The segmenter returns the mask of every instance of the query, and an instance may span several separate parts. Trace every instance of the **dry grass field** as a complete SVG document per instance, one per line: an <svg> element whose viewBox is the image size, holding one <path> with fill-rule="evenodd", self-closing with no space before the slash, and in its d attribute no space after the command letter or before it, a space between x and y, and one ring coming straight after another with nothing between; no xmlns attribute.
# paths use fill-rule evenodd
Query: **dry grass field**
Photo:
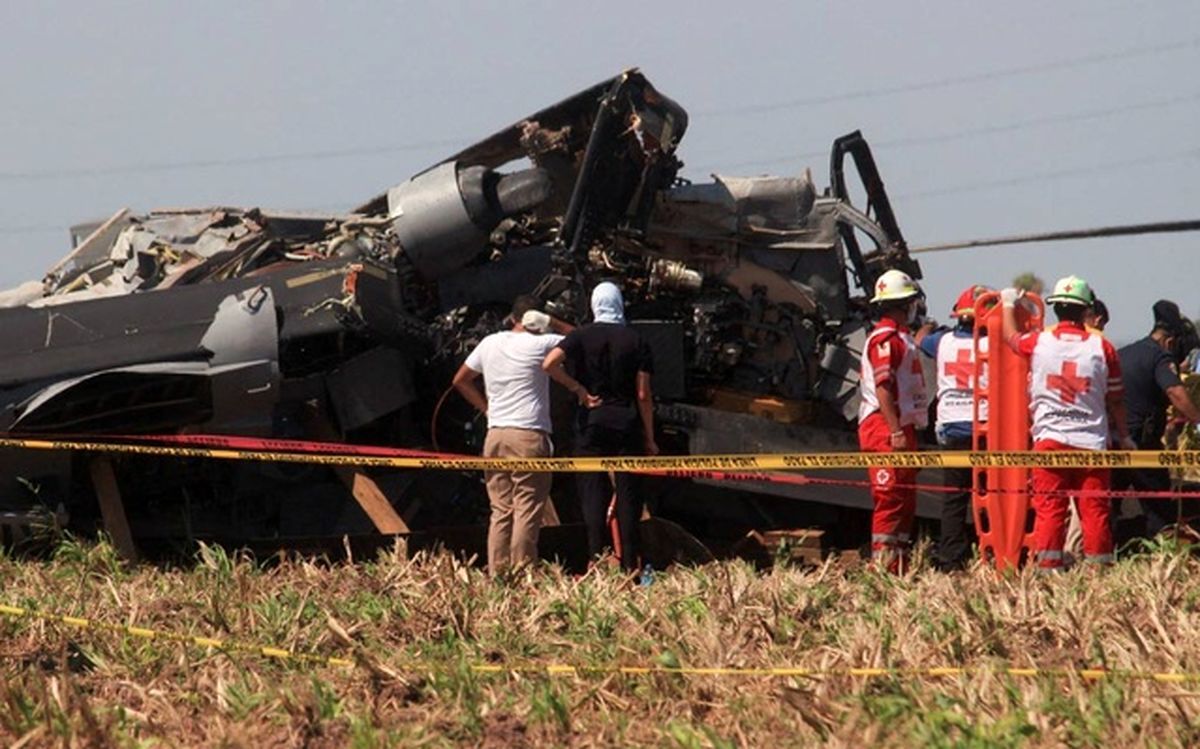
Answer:
<svg viewBox="0 0 1200 749"><path fill-rule="evenodd" d="M549 566L498 582L445 554L409 557L400 550L350 564L239 558L205 547L191 566L123 568L108 545L64 542L50 560L0 560L3 603L123 625L270 645L356 660L354 668L294 662L28 618L0 617L3 680L0 684L0 740L10 746L351 746L649 746L682 747L781 746L1191 746L1200 742L1200 681L1158 682L1127 674L1084 680L1077 668L1200 673L1200 563L1185 551L1165 546L1129 556L1110 571L1079 570L1051 578L1027 573L1002 577L980 567L962 575L943 575L923 567L900 579L835 559L818 568L781 567L761 572L739 562L671 569L641 588L603 571L576 578ZM619 664L670 667L806 667L829 672L820 676L621 674L606 670ZM946 666L971 667L966 674L931 676L904 672ZM838 674L848 667L886 667L897 672L873 677ZM528 667L567 663L595 671L548 674ZM1005 674L1008 666L1044 669L1035 676ZM501 673L479 672L479 665L514 667Z"/></svg>

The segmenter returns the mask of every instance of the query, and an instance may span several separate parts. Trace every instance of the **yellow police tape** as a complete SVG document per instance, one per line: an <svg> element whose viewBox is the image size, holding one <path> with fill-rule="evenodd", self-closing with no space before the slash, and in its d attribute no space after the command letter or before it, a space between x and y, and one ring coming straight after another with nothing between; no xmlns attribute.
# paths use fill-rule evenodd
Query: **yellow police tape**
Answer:
<svg viewBox="0 0 1200 749"><path fill-rule="evenodd" d="M874 678L939 678L985 674L1027 678L1045 677L1064 678L1074 677L1089 681L1110 678L1167 683L1186 683L1200 680L1200 673L1094 669L1057 669L999 666L929 667L921 668L884 667L811 668L795 667L683 667L649 666L580 666L565 664L532 664L522 665L489 664L471 666L476 673L545 673L549 675L614 674L637 676L645 675L726 676L780 678L818 678L841 677Z"/></svg>
<svg viewBox="0 0 1200 749"><path fill-rule="evenodd" d="M754 471L807 470L861 468L880 465L908 468L1033 467L1060 468L1177 468L1200 466L1200 451L1025 451L991 452L947 451L879 453L847 452L666 456L519 458L473 458L376 456L347 453L308 453L74 440L54 440L0 437L0 448L60 451L82 451L211 459L452 470L486 470L536 472L541 473L615 471L718 470Z"/></svg>
<svg viewBox="0 0 1200 749"><path fill-rule="evenodd" d="M574 665L570 663L508 663L470 664L472 672L483 674L545 674L549 676L612 675L642 676L659 675L733 677L798 678L850 677L855 678L943 678L985 674L1027 678L1047 677L1070 678L1092 681L1109 678L1166 683L1186 683L1200 681L1200 673L1139 671L1116 669L1080 669L997 666L950 666L915 668L895 667L852 667L830 668L780 667L721 667L646 665ZM115 632L143 639L176 642L226 652L244 652L266 658L320 666L349 667L364 665L349 659L292 651L284 648L244 643L234 640L180 634L147 628L115 624L79 617L47 613L27 608L0 604L0 615L18 618L31 618L87 630ZM447 668L446 664L409 661L404 663L386 664L394 670L405 672L437 672Z"/></svg>
<svg viewBox="0 0 1200 749"><path fill-rule="evenodd" d="M354 661L343 658L329 657L308 653L296 652L283 648L243 643L239 641L181 634L147 628L116 624L74 616L47 613L27 608L0 604L0 615L16 618L27 618L62 624L81 629L115 632L146 640L158 640L188 644L225 652L245 652L268 658L312 664L347 667L355 665Z"/></svg>

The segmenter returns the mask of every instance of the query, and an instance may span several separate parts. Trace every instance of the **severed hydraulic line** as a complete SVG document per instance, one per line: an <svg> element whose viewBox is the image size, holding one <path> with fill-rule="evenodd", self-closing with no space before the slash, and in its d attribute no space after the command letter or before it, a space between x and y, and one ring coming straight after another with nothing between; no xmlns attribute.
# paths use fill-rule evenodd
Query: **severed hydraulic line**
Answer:
<svg viewBox="0 0 1200 749"><path fill-rule="evenodd" d="M1005 236L932 245L908 249L909 254L937 252L991 246L1021 244L1068 240L1167 233L1176 233L1200 230L1200 220L1181 220L1175 221L1133 224Z"/></svg>

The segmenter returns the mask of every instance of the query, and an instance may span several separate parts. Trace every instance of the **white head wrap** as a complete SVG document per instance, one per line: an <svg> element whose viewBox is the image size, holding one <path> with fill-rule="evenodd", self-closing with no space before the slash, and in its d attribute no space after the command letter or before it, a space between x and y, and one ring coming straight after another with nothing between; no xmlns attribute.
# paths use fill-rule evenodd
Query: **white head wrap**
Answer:
<svg viewBox="0 0 1200 749"><path fill-rule="evenodd" d="M625 324L624 303L620 289L614 284L610 282L602 282L594 288L591 298L591 307L595 322L604 323Z"/></svg>

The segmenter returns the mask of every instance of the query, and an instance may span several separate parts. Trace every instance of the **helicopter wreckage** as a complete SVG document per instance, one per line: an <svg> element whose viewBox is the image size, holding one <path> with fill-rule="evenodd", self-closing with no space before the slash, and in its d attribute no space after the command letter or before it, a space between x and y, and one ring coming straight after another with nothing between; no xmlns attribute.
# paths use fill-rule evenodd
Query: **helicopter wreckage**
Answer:
<svg viewBox="0 0 1200 749"><path fill-rule="evenodd" d="M869 325L864 293L883 270L896 266L918 277L866 141L856 132L833 141L829 187L819 191L809 177L726 177L695 184L680 179L679 145L689 124L686 112L632 70L527 117L341 215L291 214L232 207L119 213L102 223L74 227L74 248L39 281L0 294L0 431L25 435L234 434L471 451L482 431L464 404L443 397L455 368L479 338L499 328L514 296L533 292L561 321L582 323L591 286L612 278L624 288L630 318L655 348L656 416L666 454L854 450L858 355ZM327 467L123 456L98 473L90 455L0 451L0 501L10 517L49 510L74 527L97 526L96 498L105 470L122 494L130 528L140 544L166 539L294 539L375 533L376 528L354 499L364 480L416 532L482 523L488 510L477 474L409 471L335 472ZM649 491L651 509L703 538L726 538L800 522L833 527L840 513L871 507L866 489L698 479L685 491ZM571 519L570 486L560 478L554 491L559 516ZM860 210L850 199L849 181L861 183L869 210Z"/></svg>

